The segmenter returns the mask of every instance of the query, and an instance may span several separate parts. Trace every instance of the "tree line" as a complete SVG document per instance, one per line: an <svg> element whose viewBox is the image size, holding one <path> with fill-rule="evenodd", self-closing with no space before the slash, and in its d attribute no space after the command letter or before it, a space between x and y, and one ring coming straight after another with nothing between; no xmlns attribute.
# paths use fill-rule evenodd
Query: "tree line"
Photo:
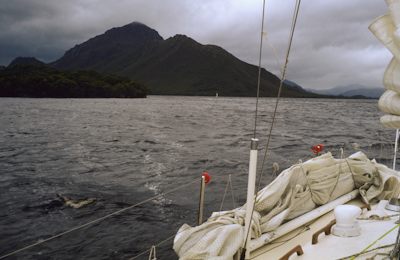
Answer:
<svg viewBox="0 0 400 260"><path fill-rule="evenodd" d="M147 96L147 91L146 87L134 81L113 75L103 74L91 71L61 71L45 65L40 66L36 65L17 65L5 68L0 70L0 97L26 97L43 98L47 97L58 98L143 98Z"/></svg>

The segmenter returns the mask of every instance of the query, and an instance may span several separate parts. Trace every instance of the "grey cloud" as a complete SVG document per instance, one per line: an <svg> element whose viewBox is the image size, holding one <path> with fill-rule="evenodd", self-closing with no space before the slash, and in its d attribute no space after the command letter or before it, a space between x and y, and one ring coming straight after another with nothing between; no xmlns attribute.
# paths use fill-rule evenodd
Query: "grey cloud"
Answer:
<svg viewBox="0 0 400 260"><path fill-rule="evenodd" d="M373 87L382 86L382 75L390 56L368 30L367 27L374 18L385 13L386 9L384 1L304 1L299 17L288 71L288 78L292 79L305 87L320 88L327 88L335 86L357 83ZM284 30L271 29L270 38L273 46L286 46L287 37L281 33L289 30L288 24ZM266 66L278 71L278 69L271 60L272 56L269 54L270 60L266 60ZM282 57L285 48L280 48L280 57ZM278 24L274 24L271 28L277 28ZM375 73L369 73L372 69ZM378 64L383 66L377 68Z"/></svg>
<svg viewBox="0 0 400 260"><path fill-rule="evenodd" d="M121 26L134 21L140 21L155 29L166 39L178 33L185 34L201 43L219 45L246 62L257 64L259 38L260 34L261 1L235 0L205 0L201 1L183 0L168 0L164 1L148 0L71 0L67 1L55 0L0 0L0 64L7 64L16 56L34 56L45 61L51 61L57 59L68 49L113 27ZM291 55L287 77L305 87L322 88L357 83L369 86L380 86L383 72L391 56L370 33L367 28L370 22L376 17L386 12L386 6L383 0L326 0L322 1L310 0L303 0ZM287 43L294 1L271 0L267 1L265 28L266 34L263 52L263 67L278 75Z"/></svg>

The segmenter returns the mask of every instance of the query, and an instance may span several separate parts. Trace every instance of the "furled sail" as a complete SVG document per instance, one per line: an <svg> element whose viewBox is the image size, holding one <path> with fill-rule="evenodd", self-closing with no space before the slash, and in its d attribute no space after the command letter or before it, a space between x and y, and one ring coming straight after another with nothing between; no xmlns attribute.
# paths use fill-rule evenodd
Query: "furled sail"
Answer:
<svg viewBox="0 0 400 260"><path fill-rule="evenodd" d="M363 152L358 152L345 159L335 159L330 152L292 166L282 172L275 180L258 192L252 221L250 250L271 242L279 235L278 228L292 220L310 211L335 200L357 189L363 200L367 203L375 198L380 200L400 196L400 178L396 172L383 165L378 163L374 160L369 160ZM205 259L222 260L231 260L243 244L245 234L243 225L245 216L245 205L229 211L214 212L208 220L199 226L192 227L186 224L181 227L175 236L173 248L178 255L180 260ZM311 217L307 222L312 221Z"/></svg>
<svg viewBox="0 0 400 260"><path fill-rule="evenodd" d="M382 42L393 55L393 57L385 72L383 82L386 90L379 100L379 107L381 111L388 114L381 117L380 121L385 127L400 129L400 0L385 0L389 8L389 13L374 20L368 29Z"/></svg>

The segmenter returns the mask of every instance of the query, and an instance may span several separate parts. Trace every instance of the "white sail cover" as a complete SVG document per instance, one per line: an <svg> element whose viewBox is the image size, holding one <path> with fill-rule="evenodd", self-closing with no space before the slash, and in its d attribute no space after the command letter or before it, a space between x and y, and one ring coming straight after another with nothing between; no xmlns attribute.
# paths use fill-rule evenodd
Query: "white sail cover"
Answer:
<svg viewBox="0 0 400 260"><path fill-rule="evenodd" d="M380 110L388 114L381 117L381 122L385 127L400 129L400 0L385 0L389 8L389 13L376 19L372 23L369 28L374 35L382 42L393 55L393 57L385 72L383 81L386 90L379 100L379 106Z"/></svg>
<svg viewBox="0 0 400 260"><path fill-rule="evenodd" d="M334 200L354 190L358 190L364 201L368 202L373 199L386 199L399 196L400 190L400 178L396 172L383 165L370 160L361 151L345 159L334 159L330 152L302 163L297 164L283 171L274 181L257 193L256 201L251 230L252 239L257 238L264 234L268 234L273 239L276 230L284 223L329 202ZM174 250L182 260L196 259L225 260L233 259L234 254L243 246L244 236L244 229L245 205L234 210L222 212L214 212L206 222L199 226L194 227L184 224L179 230L174 239Z"/></svg>

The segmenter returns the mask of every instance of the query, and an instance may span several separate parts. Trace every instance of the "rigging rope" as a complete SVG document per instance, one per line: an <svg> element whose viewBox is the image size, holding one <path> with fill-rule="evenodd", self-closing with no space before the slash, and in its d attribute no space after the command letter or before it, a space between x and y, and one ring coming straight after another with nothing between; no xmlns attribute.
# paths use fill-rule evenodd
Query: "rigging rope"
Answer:
<svg viewBox="0 0 400 260"><path fill-rule="evenodd" d="M293 39L296 24L300 6L302 0L296 0L296 3L294 13L293 13L291 29L289 39L288 47L286 52L285 61L283 66L281 78L277 96L274 110L271 124L268 136L264 155L258 184L257 191L259 191L263 174L263 170L267 156L273 127L275 122L277 111L278 106L282 90L283 84L285 78L288 61ZM249 228L245 237L245 241L244 248L246 248L247 243L251 228ZM254 199L253 208L250 219L250 221L253 217L254 210L257 199ZM265 0L264 0L263 13L263 20L264 18ZM257 132L255 128L254 134ZM258 104L258 97L257 102ZM262 44L262 38L261 41ZM257 112L257 107L256 110ZM256 198L256 193L255 196Z"/></svg>
<svg viewBox="0 0 400 260"><path fill-rule="evenodd" d="M148 260L157 260L156 253L156 247L157 246L153 245L150 250L150 254Z"/></svg>
<svg viewBox="0 0 400 260"><path fill-rule="evenodd" d="M215 107L217 104L218 100L217 95L213 100L211 105L208 109L207 107L207 114L211 114L215 109ZM206 160L206 164L204 168L205 171L208 171L208 168L210 164L211 157L211 153L208 153L207 156ZM213 118L212 122L211 122L215 129L213 130L216 130L217 129L216 118L215 116L211 117ZM211 139L212 139L211 135L210 138Z"/></svg>
<svg viewBox="0 0 400 260"><path fill-rule="evenodd" d="M175 237L176 234L172 234L174 235L168 237L155 245L152 246L157 247L169 240ZM149 250L146 250L133 257L128 259L128 260L132 260L136 259L141 256L151 251L151 249L147 249Z"/></svg>
<svg viewBox="0 0 400 260"><path fill-rule="evenodd" d="M178 187L170 190L142 201L135 204L114 212L99 218L78 226L45 239L19 249L1 256L0 255L0 259L4 259L5 258L16 254L22 251L24 251L31 248L49 241L67 234L72 232L86 227L92 224L94 224L111 217L119 214L123 212L153 200L164 196L174 192L178 190L188 186L196 182L198 182L198 178L196 178L196 179L186 184L178 186Z"/></svg>
<svg viewBox="0 0 400 260"><path fill-rule="evenodd" d="M396 225L386 232L381 236L370 244L360 252L357 254L352 256L350 260L352 260L359 256L359 255L363 254L371 247L379 241L385 237L393 231L398 228L399 228L400 224L398 224Z"/></svg>
<svg viewBox="0 0 400 260"><path fill-rule="evenodd" d="M233 208L236 208L236 202L234 192L233 186L231 178L230 179L230 185L232 200Z"/></svg>
<svg viewBox="0 0 400 260"><path fill-rule="evenodd" d="M258 191L260 188L261 182L263 174L263 171L266 160L272 133L276 117L277 111L278 106L281 95L284 80L285 80L286 73L288 61L293 39L295 29L296 25L301 2L301 0L297 0L292 20L292 24L290 34L288 46L286 53L285 60L282 70L281 78L277 96L274 109L271 125L269 129L266 146L265 145L265 150L261 167L260 176L257 189Z"/></svg>
<svg viewBox="0 0 400 260"><path fill-rule="evenodd" d="M156 244L151 247L157 247L173 238L177 235L185 231L191 227L186 227L188 228L184 229L179 232L168 237ZM151 251L153 249L151 248L149 249L148 249L131 258L127 259L129 260L133 260L138 258L138 257L143 255Z"/></svg>
<svg viewBox="0 0 400 260"><path fill-rule="evenodd" d="M390 252L390 256L394 258L396 256L398 256L400 259L400 227L399 227L397 236L396 240L395 245L391 253ZM400 215L399 218L398 222L395 223L400 224Z"/></svg>
<svg viewBox="0 0 400 260"><path fill-rule="evenodd" d="M228 179L223 196L220 206L219 212L221 212L228 189L229 187L231 190L232 200L233 208L236 208L235 197L234 198L234 193L232 185L231 174L229 174Z"/></svg>
<svg viewBox="0 0 400 260"><path fill-rule="evenodd" d="M353 254L355 255L347 256L342 258L336 259L339 260L347 260L351 257L359 256L364 254L369 253L376 250L382 249L396 245L394 244L388 244L386 245L381 246L362 252L364 253ZM371 259L370 257L369 259ZM374 259L373 257L372 259Z"/></svg>

